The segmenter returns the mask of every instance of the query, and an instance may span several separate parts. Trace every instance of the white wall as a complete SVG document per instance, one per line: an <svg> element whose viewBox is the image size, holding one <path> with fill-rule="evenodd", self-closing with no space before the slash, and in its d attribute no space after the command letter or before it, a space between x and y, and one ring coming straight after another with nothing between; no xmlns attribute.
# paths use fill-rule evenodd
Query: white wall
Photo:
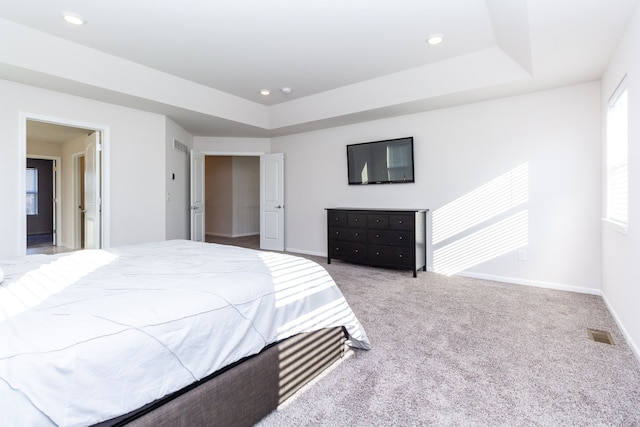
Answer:
<svg viewBox="0 0 640 427"><path fill-rule="evenodd" d="M165 188L164 184L165 168L165 120L163 116L108 104L33 87L0 80L0 180L5 183L23 182L21 166L25 153L20 151L21 113L57 118L84 124L93 124L104 127L108 130L106 174L109 180L108 209L107 215L110 219L108 240L112 246L165 239ZM1 185L0 193L0 257L10 257L20 255L20 221L24 210L18 203L21 198L19 187L15 185Z"/></svg>
<svg viewBox="0 0 640 427"><path fill-rule="evenodd" d="M259 155L271 152L271 143L269 138L236 138L214 137L200 137L196 136L193 138L194 148L206 154L225 155Z"/></svg>
<svg viewBox="0 0 640 427"><path fill-rule="evenodd" d="M628 233L624 234L611 228L603 221L602 234L603 296L639 359L640 357L640 312L638 304L640 300L640 233L637 222L640 218L640 162L640 123L637 118L640 117L640 57L638 53L640 46L640 8L638 8L618 49L610 62L602 80L602 121L606 124L606 108L608 100L625 74L627 74L629 105L629 222ZM606 173L603 167L602 178L602 188L606 188ZM605 137L606 131L603 126L602 141L606 141ZM606 199L603 194L603 217L605 214L604 203ZM603 142L602 150L604 159L605 147Z"/></svg>
<svg viewBox="0 0 640 427"><path fill-rule="evenodd" d="M166 239L190 239L190 154L174 149L174 139L185 145L190 149L193 148L193 136L171 120L166 118L166 171L165 175L166 195Z"/></svg>
<svg viewBox="0 0 640 427"><path fill-rule="evenodd" d="M432 212L523 164L528 164L528 202L461 232L449 241L468 235L524 208L528 215L527 261L518 261L516 249L468 269L461 273L487 278L598 293L601 279L600 248L600 88L598 82L441 110L272 139L272 151L285 153L286 250L326 255L326 207L353 207L428 208ZM347 185L346 144L406 136L414 136L415 184L352 186ZM433 267L433 245L429 244L429 268ZM465 208L467 212L478 208L474 203ZM432 231L430 227L428 233L430 242Z"/></svg>

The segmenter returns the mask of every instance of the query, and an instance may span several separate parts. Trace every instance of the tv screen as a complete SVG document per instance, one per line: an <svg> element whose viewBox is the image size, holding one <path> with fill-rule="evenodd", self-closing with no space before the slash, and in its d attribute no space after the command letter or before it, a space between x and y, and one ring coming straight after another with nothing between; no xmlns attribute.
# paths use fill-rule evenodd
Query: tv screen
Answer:
<svg viewBox="0 0 640 427"><path fill-rule="evenodd" d="M350 185L371 184L406 183L414 183L413 142L413 137L395 139L347 145L348 179Z"/></svg>

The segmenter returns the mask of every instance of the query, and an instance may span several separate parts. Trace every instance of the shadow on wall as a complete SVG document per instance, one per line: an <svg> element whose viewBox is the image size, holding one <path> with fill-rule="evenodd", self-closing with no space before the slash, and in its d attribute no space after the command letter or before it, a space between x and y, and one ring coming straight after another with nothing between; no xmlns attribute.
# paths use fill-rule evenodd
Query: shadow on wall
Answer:
<svg viewBox="0 0 640 427"><path fill-rule="evenodd" d="M489 182L440 208L433 212L432 219L433 268L436 273L451 275L524 246L528 244L528 161Z"/></svg>

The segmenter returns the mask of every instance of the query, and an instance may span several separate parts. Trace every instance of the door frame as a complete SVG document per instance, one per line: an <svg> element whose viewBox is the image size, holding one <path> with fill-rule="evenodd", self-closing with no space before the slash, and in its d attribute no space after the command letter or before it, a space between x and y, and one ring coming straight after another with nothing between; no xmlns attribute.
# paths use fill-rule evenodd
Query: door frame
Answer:
<svg viewBox="0 0 640 427"><path fill-rule="evenodd" d="M59 246L61 238L63 225L62 224L62 202L63 204L61 186L62 164L61 157L57 156L39 155L27 155L25 157L25 162L27 158L34 159L52 160L54 164L53 178L55 183L54 188L54 208L53 212L54 218L54 246Z"/></svg>
<svg viewBox="0 0 640 427"><path fill-rule="evenodd" d="M101 236L102 248L110 248L110 131L108 126L64 118L20 111L19 115L18 162L19 167L17 181L19 220L19 230L18 255L26 255L26 192L25 175L27 152L26 153L27 122L31 120L53 124L93 130L102 133L102 150L101 209L102 213ZM61 240L59 235L58 240Z"/></svg>
<svg viewBox="0 0 640 427"><path fill-rule="evenodd" d="M80 201L82 197L80 193L81 188L80 184L83 180L83 171L80 170L80 159L84 159L85 155L84 151L74 153L71 155L73 162L73 173L72 186L74 194L73 211L73 249L78 250L82 248L82 229L84 226L82 223L82 216L80 210Z"/></svg>
<svg viewBox="0 0 640 427"><path fill-rule="evenodd" d="M206 195L205 184L206 179L205 161L206 155L197 150L192 148L189 152L189 193L190 211L189 215L190 231L190 240L198 242L205 242L205 230L206 220L205 199Z"/></svg>

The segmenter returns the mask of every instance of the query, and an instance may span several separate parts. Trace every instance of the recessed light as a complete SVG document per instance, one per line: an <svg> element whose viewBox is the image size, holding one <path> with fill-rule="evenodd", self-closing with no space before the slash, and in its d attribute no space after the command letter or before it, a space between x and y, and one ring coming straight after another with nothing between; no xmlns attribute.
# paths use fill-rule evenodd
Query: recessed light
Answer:
<svg viewBox="0 0 640 427"><path fill-rule="evenodd" d="M283 87L282 89L281 87L281 92L286 95L288 95L292 93L292 89L289 87Z"/></svg>
<svg viewBox="0 0 640 427"><path fill-rule="evenodd" d="M268 89L261 89L260 92L261 95L266 96L270 95L271 91Z"/></svg>
<svg viewBox="0 0 640 427"><path fill-rule="evenodd" d="M430 45L437 45L443 42L444 36L441 34L434 34L430 36L429 36L427 40L427 43Z"/></svg>
<svg viewBox="0 0 640 427"><path fill-rule="evenodd" d="M63 19L67 22L71 24L80 26L86 24L86 20L79 15L74 13L67 12L63 12L62 15Z"/></svg>

